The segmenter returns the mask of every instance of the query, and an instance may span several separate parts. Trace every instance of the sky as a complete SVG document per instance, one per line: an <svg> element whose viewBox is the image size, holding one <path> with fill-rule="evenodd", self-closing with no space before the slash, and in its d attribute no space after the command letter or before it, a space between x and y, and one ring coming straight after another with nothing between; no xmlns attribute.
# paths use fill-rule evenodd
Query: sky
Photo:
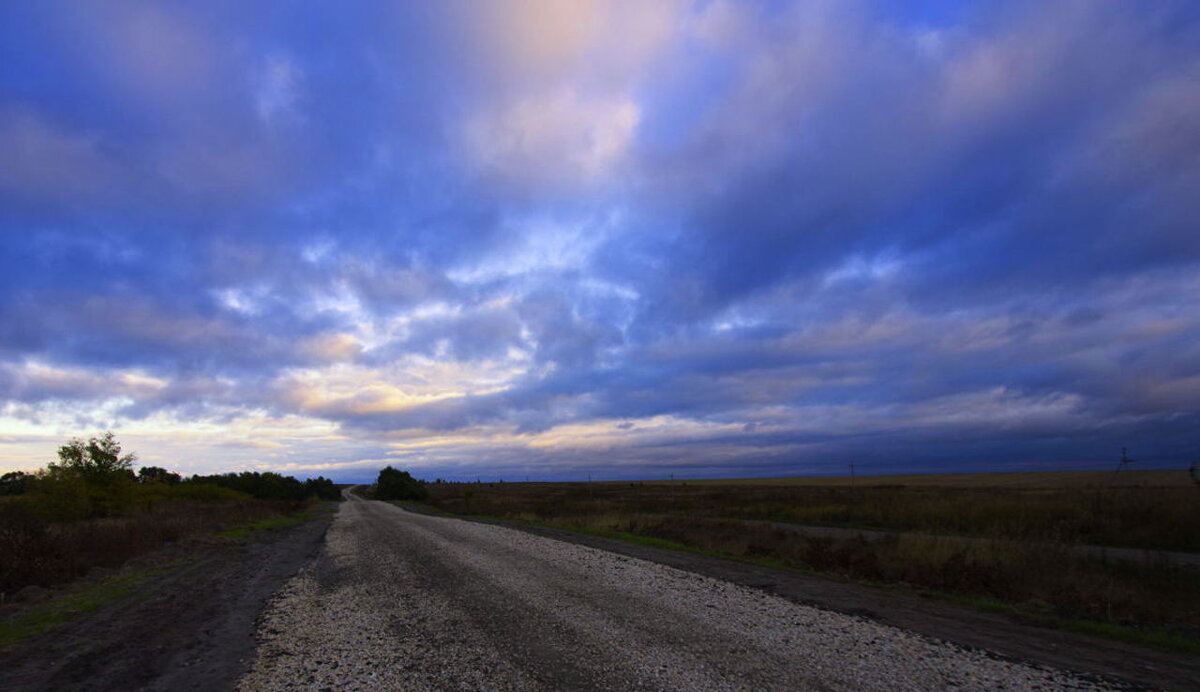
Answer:
<svg viewBox="0 0 1200 692"><path fill-rule="evenodd" d="M66 439L111 430L144 463L195 474L253 469L358 482L389 463L421 477L490 480L762 476L859 473L1112 468L1123 446L1145 467L1183 468L1200 458L1200 9L1188 0L1012 2L525 0L418 2L53 2L0 4L0 471L43 467Z"/></svg>

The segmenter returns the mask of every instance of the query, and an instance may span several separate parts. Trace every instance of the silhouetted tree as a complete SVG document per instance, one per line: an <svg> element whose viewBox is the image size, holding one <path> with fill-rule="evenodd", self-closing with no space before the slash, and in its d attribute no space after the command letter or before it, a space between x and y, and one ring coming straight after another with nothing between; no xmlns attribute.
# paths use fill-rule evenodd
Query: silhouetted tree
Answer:
<svg viewBox="0 0 1200 692"><path fill-rule="evenodd" d="M141 467L138 472L138 481L142 483L154 483L177 484L183 480L180 474L172 472L160 467Z"/></svg>
<svg viewBox="0 0 1200 692"><path fill-rule="evenodd" d="M326 500L340 500L340 493L331 480L320 477L302 482L292 476L286 476L273 472L252 472L218 474L208 476L194 475L185 482L217 485L248 494L257 499L296 501L305 500L313 496Z"/></svg>
<svg viewBox="0 0 1200 692"><path fill-rule="evenodd" d="M376 483L375 498L381 500L421 500L427 498L427 491L423 482L414 478L406 471L400 471L389 466L380 471Z"/></svg>
<svg viewBox="0 0 1200 692"><path fill-rule="evenodd" d="M65 517L112 516L122 513L133 500L136 488L136 477L131 467L136 457L133 453L122 454L121 446L111 431L84 441L75 437L57 449L58 462L49 464L33 481L30 491L46 498L53 497L59 508L52 513Z"/></svg>
<svg viewBox="0 0 1200 692"><path fill-rule="evenodd" d="M332 480L319 476L318 477L309 479L304 482L305 489L309 496L315 496L323 500L342 500L341 492L334 484Z"/></svg>
<svg viewBox="0 0 1200 692"><path fill-rule="evenodd" d="M17 495L24 494L28 488L33 475L20 471L15 471L0 475L0 495Z"/></svg>
<svg viewBox="0 0 1200 692"><path fill-rule="evenodd" d="M99 437L93 437L86 441L75 437L57 450L59 463L47 465L51 473L76 473L89 483L133 479L132 464L137 458L132 452L121 456L121 446L112 432L108 431Z"/></svg>

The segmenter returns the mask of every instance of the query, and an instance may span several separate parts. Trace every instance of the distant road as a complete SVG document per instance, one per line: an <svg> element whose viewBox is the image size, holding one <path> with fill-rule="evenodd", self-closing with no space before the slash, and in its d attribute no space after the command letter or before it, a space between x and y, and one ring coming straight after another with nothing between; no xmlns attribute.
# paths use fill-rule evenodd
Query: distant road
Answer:
<svg viewBox="0 0 1200 692"><path fill-rule="evenodd" d="M1106 689L1100 683L935 642L864 619L803 606L758 591L652 563L501 527L406 512L389 504L366 501L351 495L327 534L323 557L288 583L261 619L259 647L251 671L239 684L243 690L323 689L666 690L777 690Z"/></svg>

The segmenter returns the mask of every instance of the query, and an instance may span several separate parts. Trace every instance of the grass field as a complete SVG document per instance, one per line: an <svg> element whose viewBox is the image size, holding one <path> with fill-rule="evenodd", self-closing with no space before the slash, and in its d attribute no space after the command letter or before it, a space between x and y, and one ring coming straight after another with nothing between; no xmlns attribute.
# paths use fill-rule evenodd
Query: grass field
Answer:
<svg viewBox="0 0 1200 692"><path fill-rule="evenodd" d="M658 482L431 484L429 504L448 513L496 517L595 532L608 532L665 542L711 553L876 583L899 585L1003 603L1038 617L1086 621L1200 642L1200 572L1154 560L1138 563L1107 561L1079 554L1071 546L1083 544L1200 552L1200 491L1183 471L1125 471L1044 473L718 480ZM887 532L875 538L806 535L788 527L796 525L866 528Z"/></svg>
<svg viewBox="0 0 1200 692"><path fill-rule="evenodd" d="M726 479L694 479L635 481L646 484L665 485L695 484L700 485L804 486L835 487L895 485L979 488L1003 488L1056 489L1079 488L1142 487L1187 487L1195 485L1186 470L1124 470L1117 473L1113 471L1071 471L882 475L865 476L787 477ZM631 481L603 481L607 483L627 483Z"/></svg>

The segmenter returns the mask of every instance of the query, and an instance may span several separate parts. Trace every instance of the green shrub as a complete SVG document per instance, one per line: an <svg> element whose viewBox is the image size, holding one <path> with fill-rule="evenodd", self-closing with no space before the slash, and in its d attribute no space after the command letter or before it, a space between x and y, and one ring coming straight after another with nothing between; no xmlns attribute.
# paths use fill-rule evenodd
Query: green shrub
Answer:
<svg viewBox="0 0 1200 692"><path fill-rule="evenodd" d="M425 483L412 477L407 471L400 471L389 466L380 471L377 479L375 491L375 498L379 500L424 500L428 495Z"/></svg>

